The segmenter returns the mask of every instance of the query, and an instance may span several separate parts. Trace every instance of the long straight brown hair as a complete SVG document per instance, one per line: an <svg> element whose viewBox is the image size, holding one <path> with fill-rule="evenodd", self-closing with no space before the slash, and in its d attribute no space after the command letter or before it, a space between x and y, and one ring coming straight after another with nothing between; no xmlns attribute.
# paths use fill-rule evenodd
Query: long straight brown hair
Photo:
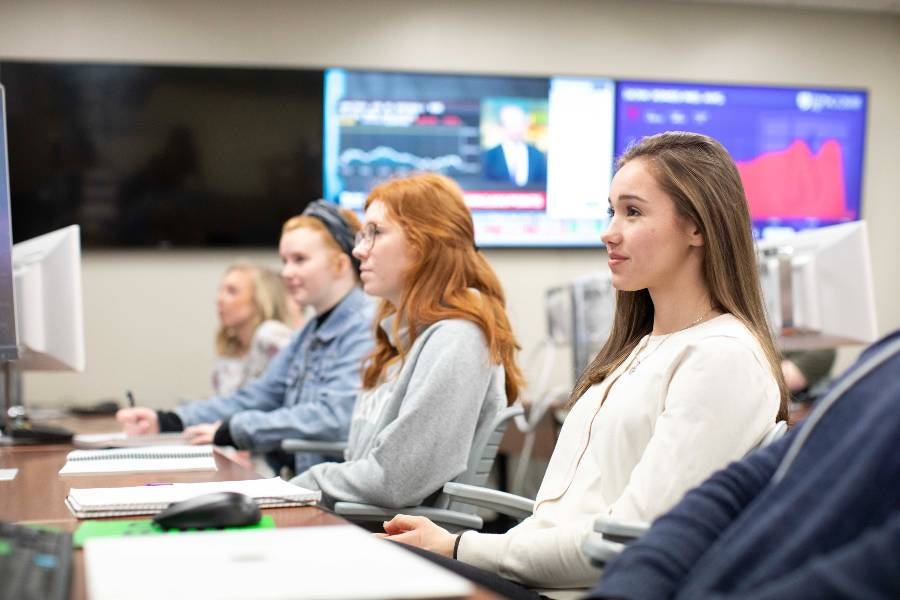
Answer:
<svg viewBox="0 0 900 600"><path fill-rule="evenodd" d="M766 319L751 228L751 220L744 190L735 164L723 146L708 136L683 132L668 132L643 138L618 159L617 170L634 159L644 159L660 188L674 201L677 213L697 226L704 239L703 274L714 307L737 318L753 333L768 360L773 376L778 383L781 399L777 420L787 420L789 393L780 368L780 355L775 346ZM617 291L615 315L609 338L578 380L570 398L572 404L591 386L602 381L626 359L643 336L652 332L654 309L649 292L644 289L636 291Z"/></svg>
<svg viewBox="0 0 900 600"><path fill-rule="evenodd" d="M396 361L402 361L419 333L433 323L447 319L464 319L477 325L484 334L492 361L504 367L507 401L510 405L517 399L523 378L514 358L518 347L506 314L504 293L495 272L475 246L473 221L458 185L445 176L427 173L388 181L375 187L368 196L366 208L375 201L383 202L389 219L401 228L417 260L405 275L405 286L398 307L383 299L380 304L375 327L376 345L363 374L363 388L370 389L378 385L388 365ZM402 324L408 327L408 344L396 349L378 325L384 318L395 313L393 337L398 340L397 333Z"/></svg>

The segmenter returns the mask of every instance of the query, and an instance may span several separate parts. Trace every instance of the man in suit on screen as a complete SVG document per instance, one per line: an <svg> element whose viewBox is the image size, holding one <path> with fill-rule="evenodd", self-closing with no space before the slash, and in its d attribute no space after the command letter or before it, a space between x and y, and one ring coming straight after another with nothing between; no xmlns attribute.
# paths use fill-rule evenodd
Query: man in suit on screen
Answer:
<svg viewBox="0 0 900 600"><path fill-rule="evenodd" d="M523 187L533 184L546 182L546 155L533 145L526 142L525 138L529 125L529 117L519 105L508 104L501 107L499 113L499 121L503 134L503 141L483 154L483 174L486 179L497 181L507 181L518 187Z"/></svg>

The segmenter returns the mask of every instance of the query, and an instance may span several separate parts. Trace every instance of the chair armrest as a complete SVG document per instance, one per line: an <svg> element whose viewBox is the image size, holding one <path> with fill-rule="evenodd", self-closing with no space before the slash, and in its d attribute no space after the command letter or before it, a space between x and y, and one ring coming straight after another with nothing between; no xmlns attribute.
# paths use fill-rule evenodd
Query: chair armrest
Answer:
<svg viewBox="0 0 900 600"><path fill-rule="evenodd" d="M342 457L347 445L346 441L335 442L300 439L284 439L281 444L281 449L286 452L293 452L291 453L304 452L317 453L325 455Z"/></svg>
<svg viewBox="0 0 900 600"><path fill-rule="evenodd" d="M641 537L649 528L649 523L638 521L619 521L609 517L601 516L596 519L594 525L594 531L600 533L604 539L614 542L627 543Z"/></svg>
<svg viewBox="0 0 900 600"><path fill-rule="evenodd" d="M441 525L448 526L453 529L482 529L483 521L479 516L450 510L419 506L390 509L367 504L347 502L336 502L334 512L351 520L364 521L388 521L398 514L403 514L426 517Z"/></svg>
<svg viewBox="0 0 900 600"><path fill-rule="evenodd" d="M530 499L493 489L454 482L449 482L443 487L443 492L449 496L452 502L460 502L466 504L483 507L521 520L532 515L534 510L534 501Z"/></svg>
<svg viewBox="0 0 900 600"><path fill-rule="evenodd" d="M618 556L624 549L626 545L616 542L610 541L601 536L591 532L584 540L581 547L582 551L588 558L595 567L602 567L607 563Z"/></svg>

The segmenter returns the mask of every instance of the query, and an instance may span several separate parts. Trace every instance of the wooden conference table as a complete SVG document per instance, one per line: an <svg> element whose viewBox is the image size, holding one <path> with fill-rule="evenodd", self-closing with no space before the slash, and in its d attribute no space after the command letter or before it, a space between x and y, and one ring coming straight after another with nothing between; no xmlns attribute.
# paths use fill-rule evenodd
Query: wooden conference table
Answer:
<svg viewBox="0 0 900 600"><path fill-rule="evenodd" d="M65 532L74 532L80 523L63 504L70 488L113 487L140 485L159 481L174 482L225 481L257 479L262 476L241 463L241 455L232 457L216 452L215 457L218 469L215 473L190 471L68 476L62 478L58 473L66 461L66 456L74 447L70 445L35 445L31 446L0 446L0 469L16 468L18 472L13 481L0 481L0 521L48 525ZM315 506L266 509L262 513L273 516L277 528L349 524L342 518ZM67 419L59 423L79 433L113 431L117 428L112 418L92 418L88 419ZM71 600L83 600L87 599L83 552L77 549L74 553L71 593ZM472 599L495 598L482 590L477 590Z"/></svg>

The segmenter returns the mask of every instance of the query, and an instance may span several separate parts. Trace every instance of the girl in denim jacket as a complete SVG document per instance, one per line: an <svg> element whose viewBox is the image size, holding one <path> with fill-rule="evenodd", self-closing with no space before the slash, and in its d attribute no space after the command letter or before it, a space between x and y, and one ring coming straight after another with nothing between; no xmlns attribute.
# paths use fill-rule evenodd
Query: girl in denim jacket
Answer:
<svg viewBox="0 0 900 600"><path fill-rule="evenodd" d="M285 465L299 472L325 459L321 456L304 453L286 457L280 450L281 440L291 437L341 442L347 438L352 410L359 390L363 358L371 351L373 306L359 287L359 262L351 253L360 223L353 213L321 200L310 204L303 214L289 220L284 224L279 250L283 263L282 275L289 293L299 305L314 307L316 315L272 361L262 376L231 394L188 403L171 412L138 407L120 410L117 416L127 433L138 434L185 430L185 434L192 442L234 446L263 454L276 473Z"/></svg>

